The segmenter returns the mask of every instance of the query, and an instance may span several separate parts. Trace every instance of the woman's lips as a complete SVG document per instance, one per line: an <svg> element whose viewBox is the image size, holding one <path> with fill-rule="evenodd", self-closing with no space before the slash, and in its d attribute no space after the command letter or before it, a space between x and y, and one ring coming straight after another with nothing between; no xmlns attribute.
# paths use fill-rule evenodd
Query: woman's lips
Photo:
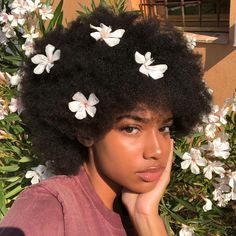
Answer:
<svg viewBox="0 0 236 236"><path fill-rule="evenodd" d="M143 181L148 182L152 182L158 180L161 175L163 171L162 169L154 168L150 168L144 171L138 172L136 173Z"/></svg>

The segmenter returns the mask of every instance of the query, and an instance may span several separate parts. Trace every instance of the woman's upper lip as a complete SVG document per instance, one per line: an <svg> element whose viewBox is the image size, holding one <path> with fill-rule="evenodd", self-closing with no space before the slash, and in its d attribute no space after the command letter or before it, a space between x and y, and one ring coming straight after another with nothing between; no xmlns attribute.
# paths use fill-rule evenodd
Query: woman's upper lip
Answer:
<svg viewBox="0 0 236 236"><path fill-rule="evenodd" d="M154 172L152 173L156 172L161 171L165 168L163 167L149 166L151 167L148 167L140 171L137 171L137 173L143 173L147 172L151 173Z"/></svg>

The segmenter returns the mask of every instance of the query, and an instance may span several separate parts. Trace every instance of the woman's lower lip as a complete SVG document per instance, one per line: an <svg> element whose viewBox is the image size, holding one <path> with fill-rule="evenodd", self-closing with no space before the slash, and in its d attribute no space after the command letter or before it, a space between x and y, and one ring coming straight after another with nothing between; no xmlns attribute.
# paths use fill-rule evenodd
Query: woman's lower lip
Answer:
<svg viewBox="0 0 236 236"><path fill-rule="evenodd" d="M143 181L148 182L152 182L157 180L157 178L158 180L162 172L160 171L148 171L146 172L140 172L136 173Z"/></svg>

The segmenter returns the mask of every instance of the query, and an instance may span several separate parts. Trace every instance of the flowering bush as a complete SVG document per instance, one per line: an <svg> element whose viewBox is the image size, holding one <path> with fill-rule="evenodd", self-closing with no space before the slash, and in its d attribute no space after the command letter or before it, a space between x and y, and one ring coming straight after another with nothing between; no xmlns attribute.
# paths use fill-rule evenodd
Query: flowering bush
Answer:
<svg viewBox="0 0 236 236"><path fill-rule="evenodd" d="M203 119L201 126L197 127L192 135L182 139L175 139L175 160L173 168L171 181L160 206L160 211L171 235L189 236L194 235L233 235L233 230L236 206L234 201L236 200L236 124L236 93L232 98L227 100L221 109L216 105L212 106L212 113ZM0 182L0 219L4 216L18 194L27 186L38 182L51 176L50 163L41 163L40 159L31 153L31 143L29 133L20 116L22 109L19 98L21 75L19 70L22 59L31 55L34 49L34 40L51 30L57 25L61 24L63 16L62 9L63 0L59 3L54 13L52 12L51 1L47 0L43 3L39 0L3 0L0 16L0 104L0 171L1 175ZM125 9L124 0L113 1L113 8L117 14ZM40 73L42 69L49 70L53 64L41 65L39 60L35 57L36 72ZM49 52L57 59L60 53L49 46L45 56L46 60ZM86 14L92 11L87 7L80 5L86 11L79 14ZM91 7L95 7L93 1ZM104 0L100 1L105 4Z"/></svg>
<svg viewBox="0 0 236 236"><path fill-rule="evenodd" d="M236 91L232 99L227 99L221 110L217 104L212 106L212 113L203 118L202 124L196 128L194 133L189 137L182 139L175 139L175 160L172 172L172 179L162 203L162 212L165 220L170 232L174 234L179 231L179 236L204 235L234 235L233 231L235 223L236 203L235 205L236 195L236 101Z"/></svg>
<svg viewBox="0 0 236 236"><path fill-rule="evenodd" d="M30 56L34 49L34 40L39 37L50 31L57 25L62 24L63 14L62 9L63 1L61 0L53 14L52 10L51 1L47 0L43 3L39 0L2 0L0 6L1 10L0 17L0 97L0 169L1 176L0 189L0 219L4 216L19 192L23 190L30 182L26 177L33 177L31 183L35 183L49 174L41 167L33 168L40 164L40 160L31 153L31 144L27 129L21 119L20 114L22 110L21 104L18 98L20 91L21 74L19 69L24 58ZM26 173L30 168L34 169L30 172ZM31 172L34 171L35 175Z"/></svg>

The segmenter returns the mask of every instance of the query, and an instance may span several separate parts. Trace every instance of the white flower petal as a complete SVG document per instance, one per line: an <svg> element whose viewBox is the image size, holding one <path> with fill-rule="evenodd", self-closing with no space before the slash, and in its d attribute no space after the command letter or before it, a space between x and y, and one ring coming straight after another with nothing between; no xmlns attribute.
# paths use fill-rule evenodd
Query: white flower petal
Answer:
<svg viewBox="0 0 236 236"><path fill-rule="evenodd" d="M60 58L61 50L59 49L57 49L54 53L52 57L52 60L55 61L59 60Z"/></svg>
<svg viewBox="0 0 236 236"><path fill-rule="evenodd" d="M138 64L142 64L145 63L145 57L143 55L136 51L135 54L135 60Z"/></svg>
<svg viewBox="0 0 236 236"><path fill-rule="evenodd" d="M203 199L207 202L206 203L203 207L203 210L206 212L212 209L212 203L210 199Z"/></svg>
<svg viewBox="0 0 236 236"><path fill-rule="evenodd" d="M53 64L48 64L47 63L46 68L47 73L49 73L51 68L55 65Z"/></svg>
<svg viewBox="0 0 236 236"><path fill-rule="evenodd" d="M34 56L31 58L31 60L34 64L45 63L46 60L47 62L47 57L45 55L41 54L38 54Z"/></svg>
<svg viewBox="0 0 236 236"><path fill-rule="evenodd" d="M151 58L151 52L146 52L145 55L145 61L149 61Z"/></svg>
<svg viewBox="0 0 236 236"><path fill-rule="evenodd" d="M93 106L97 104L98 102L99 104L99 101L95 94L93 93L92 92L89 96L88 102L90 106Z"/></svg>
<svg viewBox="0 0 236 236"><path fill-rule="evenodd" d="M205 173L204 176L210 180L211 178L212 180L212 171L211 167L205 167L203 171Z"/></svg>
<svg viewBox="0 0 236 236"><path fill-rule="evenodd" d="M42 74L46 66L47 65L42 64L38 64L40 65L36 66L33 72L36 74Z"/></svg>
<svg viewBox="0 0 236 236"><path fill-rule="evenodd" d="M149 70L143 65L139 68L139 72L140 72L146 75L147 76L149 76Z"/></svg>
<svg viewBox="0 0 236 236"><path fill-rule="evenodd" d="M35 171L27 171L25 175L26 178L31 178L36 175Z"/></svg>
<svg viewBox="0 0 236 236"><path fill-rule="evenodd" d="M103 29L101 27L97 27L91 24L90 23L90 28L92 28L98 31L99 32Z"/></svg>
<svg viewBox="0 0 236 236"><path fill-rule="evenodd" d="M94 117L94 116L96 112L96 107L94 106L88 106L90 107L86 107L86 110L88 114L92 117Z"/></svg>
<svg viewBox="0 0 236 236"><path fill-rule="evenodd" d="M34 178L31 179L31 184L36 184L40 182L40 178L36 175L32 177Z"/></svg>
<svg viewBox="0 0 236 236"><path fill-rule="evenodd" d="M207 163L206 159L202 158L198 158L195 160L197 165L201 166L205 166Z"/></svg>
<svg viewBox="0 0 236 236"><path fill-rule="evenodd" d="M76 112L75 117L80 120L86 118L87 116L86 112L85 107L80 107L80 109Z"/></svg>
<svg viewBox="0 0 236 236"><path fill-rule="evenodd" d="M100 26L102 31L110 33L111 31L111 27L109 26L104 25L106 24L101 23Z"/></svg>
<svg viewBox="0 0 236 236"><path fill-rule="evenodd" d="M97 42L100 38L101 40L101 34L98 32L93 32L89 34L92 36L90 37L93 37Z"/></svg>
<svg viewBox="0 0 236 236"><path fill-rule="evenodd" d="M53 53L55 49L55 47L53 45L49 44L48 44L45 49L46 54L48 58L52 58Z"/></svg>
<svg viewBox="0 0 236 236"><path fill-rule="evenodd" d="M103 38L103 39L108 46L112 47L117 45L118 43L119 45L120 39L116 38Z"/></svg>
<svg viewBox="0 0 236 236"><path fill-rule="evenodd" d="M181 168L183 169L187 169L190 165L190 161L188 160L184 160L186 161L181 162Z"/></svg>
<svg viewBox="0 0 236 236"><path fill-rule="evenodd" d="M154 79L159 79L163 77L165 75L163 74L167 69L167 65L161 64L162 65L150 66L149 65L148 72L149 70L149 75Z"/></svg>
<svg viewBox="0 0 236 236"><path fill-rule="evenodd" d="M68 106L70 110L70 111L75 112L80 109L81 105L81 103L77 101L71 101L73 102L69 102Z"/></svg>
<svg viewBox="0 0 236 236"><path fill-rule="evenodd" d="M110 36L108 37L121 38L125 32L125 30L123 29L120 29L116 30L108 35Z"/></svg>
<svg viewBox="0 0 236 236"><path fill-rule="evenodd" d="M190 168L192 173L195 174L199 174L200 172L200 170L196 163L192 162L191 164L191 168Z"/></svg>
<svg viewBox="0 0 236 236"><path fill-rule="evenodd" d="M72 99L78 101L82 103L87 103L88 102L85 96L80 92L76 92L73 96Z"/></svg>
<svg viewBox="0 0 236 236"><path fill-rule="evenodd" d="M164 74L158 71L152 70L148 70L148 75L149 73L150 77L154 79L154 80L162 78L164 75Z"/></svg>

